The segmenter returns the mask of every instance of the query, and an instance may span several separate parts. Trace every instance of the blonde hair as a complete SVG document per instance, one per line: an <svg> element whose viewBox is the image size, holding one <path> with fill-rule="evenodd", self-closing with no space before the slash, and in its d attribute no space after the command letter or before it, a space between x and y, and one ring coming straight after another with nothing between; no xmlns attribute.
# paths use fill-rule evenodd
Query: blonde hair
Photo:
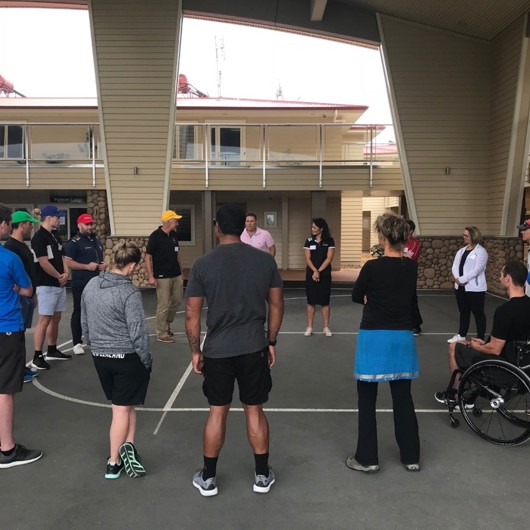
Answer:
<svg viewBox="0 0 530 530"><path fill-rule="evenodd" d="M391 212L386 212L386 213L379 215L374 223L374 229L376 233L386 239L391 247L396 250L401 250L408 239L410 231L410 228L408 222L400 216Z"/></svg>
<svg viewBox="0 0 530 530"><path fill-rule="evenodd" d="M124 242L119 244L113 249L112 262L116 268L121 270L131 263L135 263L138 264L141 260L141 250L135 243L131 242Z"/></svg>
<svg viewBox="0 0 530 530"><path fill-rule="evenodd" d="M472 227L465 227L465 231L466 230L469 232L470 240L473 245L480 244L482 244L483 240L482 234L481 233L479 229L475 226L470 226Z"/></svg>

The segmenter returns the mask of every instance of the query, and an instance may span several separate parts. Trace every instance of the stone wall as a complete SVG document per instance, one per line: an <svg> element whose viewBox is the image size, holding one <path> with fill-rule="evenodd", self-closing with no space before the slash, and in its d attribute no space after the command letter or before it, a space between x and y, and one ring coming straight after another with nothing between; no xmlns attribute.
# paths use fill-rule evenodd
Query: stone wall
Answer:
<svg viewBox="0 0 530 530"><path fill-rule="evenodd" d="M453 287L451 270L455 254L463 245L462 239L448 236L418 237L422 245L422 253L419 261L418 280L418 288L425 289L449 289ZM484 241L484 247L488 251L489 257L486 272L488 291L500 295L505 295L505 291L500 284L499 279L501 270L505 263L512 259L523 261L523 245L521 239L517 237L487 237Z"/></svg>

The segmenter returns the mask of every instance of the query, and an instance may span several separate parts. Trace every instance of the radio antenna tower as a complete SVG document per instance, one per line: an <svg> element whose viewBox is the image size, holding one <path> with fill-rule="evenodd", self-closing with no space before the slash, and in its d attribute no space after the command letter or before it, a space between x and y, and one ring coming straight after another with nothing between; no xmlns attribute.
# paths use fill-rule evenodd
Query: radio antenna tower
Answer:
<svg viewBox="0 0 530 530"><path fill-rule="evenodd" d="M222 71L220 67L220 61L224 62L225 58L224 43L224 38L215 36L214 39L215 43L216 57L217 83L218 98L222 98Z"/></svg>

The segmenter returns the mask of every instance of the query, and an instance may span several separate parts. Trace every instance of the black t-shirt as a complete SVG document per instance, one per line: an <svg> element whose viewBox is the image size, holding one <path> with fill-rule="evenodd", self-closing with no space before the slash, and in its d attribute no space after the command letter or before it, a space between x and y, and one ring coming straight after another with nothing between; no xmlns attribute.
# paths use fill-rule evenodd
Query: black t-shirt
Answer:
<svg viewBox="0 0 530 530"><path fill-rule="evenodd" d="M275 260L271 255L244 243L235 243L220 245L195 261L191 270L186 289L186 297L205 297L208 308L206 321L207 331L203 352L206 357L219 358L231 357L260 351L267 346L267 342L264 327L267 315L266 300L269 289L283 286Z"/></svg>
<svg viewBox="0 0 530 530"><path fill-rule="evenodd" d="M318 269L327 258L328 248L335 248L335 243L333 238L323 239L319 242L314 237L310 237L304 242L303 249L310 249L310 259L314 266ZM320 272L320 275L331 275L332 268L330 263L325 269ZM306 269L306 274L312 274L312 270L308 267Z"/></svg>
<svg viewBox="0 0 530 530"><path fill-rule="evenodd" d="M88 264L94 262L99 264L103 261L104 255L103 247L100 241L94 235L82 234L79 231L74 237L69 240L66 246L66 257L71 259L80 264ZM72 269L72 285L86 285L90 279L99 275L100 271L98 267L95 271L83 270L76 270Z"/></svg>
<svg viewBox="0 0 530 530"><path fill-rule="evenodd" d="M178 260L179 244L176 231L172 231L167 235L160 227L149 236L149 238L146 249L147 254L152 255L153 267L153 273L155 278L168 278L180 276L181 272L180 266Z"/></svg>
<svg viewBox="0 0 530 530"><path fill-rule="evenodd" d="M491 335L496 338L507 341L516 340L521 340L530 337L530 298L526 296L521 297L514 297L499 307L495 310Z"/></svg>
<svg viewBox="0 0 530 530"><path fill-rule="evenodd" d="M64 270L62 258L63 258L64 251L61 238L57 233L50 232L42 226L35 234L31 241L31 245L37 259L35 265L37 280L37 286L51 286L60 287L58 279L47 274L41 267L38 261L38 257L47 257L52 266L57 270L59 274L63 274Z"/></svg>
<svg viewBox="0 0 530 530"><path fill-rule="evenodd" d="M352 291L352 300L356 303L364 303L365 295L368 301L364 307L360 329L407 330L412 329L411 314L411 305L416 291L417 271L417 264L411 259L404 257L384 257L368 261L362 268Z"/></svg>
<svg viewBox="0 0 530 530"><path fill-rule="evenodd" d="M10 236L4 244L5 248L13 252L19 256L23 264L25 270L31 280L32 285L35 289L37 282L35 264L35 257L33 251L25 244Z"/></svg>

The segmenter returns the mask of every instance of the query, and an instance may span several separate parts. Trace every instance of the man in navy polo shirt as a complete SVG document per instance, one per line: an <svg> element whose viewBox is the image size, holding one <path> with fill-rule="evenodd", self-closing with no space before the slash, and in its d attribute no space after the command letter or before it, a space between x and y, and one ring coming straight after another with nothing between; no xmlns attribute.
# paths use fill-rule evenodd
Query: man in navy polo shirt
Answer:
<svg viewBox="0 0 530 530"><path fill-rule="evenodd" d="M157 340L164 343L175 343L171 326L182 298L183 288L183 281L179 256L179 244L177 234L178 220L183 217L170 209L163 213L161 218L162 224L150 236L147 244L145 261L149 285L156 286L157 298L157 317L156 330Z"/></svg>
<svg viewBox="0 0 530 530"><path fill-rule="evenodd" d="M25 270L21 260L17 255L0 245L0 468L8 468L34 462L42 457L42 451L30 450L21 445L14 442L14 394L21 392L23 384L22 380L26 356L24 326L19 299L19 295L31 297L33 290L31 281ZM11 234L11 210L4 205L0 203L0 239L4 239Z"/></svg>
<svg viewBox="0 0 530 530"><path fill-rule="evenodd" d="M104 252L101 242L94 234L95 222L92 216L88 213L84 213L77 218L78 233L68 241L65 254L68 264L68 268L72 271L71 286L73 301L73 309L71 317L71 329L73 341L73 351L77 356L85 353L82 343L81 312L81 298L84 288L91 279L99 275L100 271L105 270L106 266L103 260Z"/></svg>

